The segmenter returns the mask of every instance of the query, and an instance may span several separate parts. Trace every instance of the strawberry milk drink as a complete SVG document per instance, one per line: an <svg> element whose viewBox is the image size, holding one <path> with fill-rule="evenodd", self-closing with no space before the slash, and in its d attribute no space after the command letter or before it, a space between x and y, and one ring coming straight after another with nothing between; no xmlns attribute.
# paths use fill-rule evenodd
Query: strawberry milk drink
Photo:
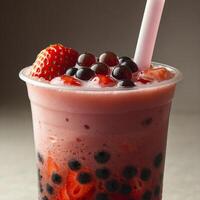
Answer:
<svg viewBox="0 0 200 200"><path fill-rule="evenodd" d="M159 0L152 0L147 2L145 13L160 13L152 17L158 22L146 28L150 22L144 17L142 26L134 60L126 56L118 56L110 51L104 52L100 56L96 56L91 53L79 53L74 49L58 44L51 45L40 52L32 66L24 68L20 73L20 78L26 82L32 111L35 147L37 156L38 179L39 185L39 200L161 200L168 124L171 105L177 83L181 78L181 73L175 68L160 63L151 63L151 57L164 2ZM151 44L148 44L148 52L144 52L147 33L149 29L151 33Z"/></svg>

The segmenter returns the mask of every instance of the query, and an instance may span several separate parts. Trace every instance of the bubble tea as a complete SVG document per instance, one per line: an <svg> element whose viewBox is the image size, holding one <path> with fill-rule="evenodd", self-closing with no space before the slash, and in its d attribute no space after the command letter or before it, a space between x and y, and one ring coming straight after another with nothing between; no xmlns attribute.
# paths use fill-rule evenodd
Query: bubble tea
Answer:
<svg viewBox="0 0 200 200"><path fill-rule="evenodd" d="M20 77L26 82L32 110L35 146L37 157L37 161L39 188L39 200L161 200L162 194L163 175L169 117L171 104L177 82L180 80L180 72L174 68L162 64L154 63L147 69L141 71L130 57L117 57L113 52L106 52L97 57L89 53L78 54L74 49L68 48L60 44L55 44L41 51L33 65L23 69L20 73Z"/></svg>

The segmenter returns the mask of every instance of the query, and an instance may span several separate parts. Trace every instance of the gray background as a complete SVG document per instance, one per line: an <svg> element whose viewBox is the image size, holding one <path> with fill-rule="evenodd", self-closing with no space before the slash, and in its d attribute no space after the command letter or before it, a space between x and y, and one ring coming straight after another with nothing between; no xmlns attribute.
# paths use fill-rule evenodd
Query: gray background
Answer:
<svg viewBox="0 0 200 200"><path fill-rule="evenodd" d="M1 46L0 51L1 62L0 73L0 184L0 199L9 200L13 199L18 200L36 200L36 180L33 153L33 145L30 110L25 85L18 78L18 73L21 68L32 64L38 52L50 44L59 42L72 47L80 51L91 51L97 55L106 50L111 50L120 55L133 56L139 31L146 0L81 0L1 0L0 11L0 42ZM200 138L199 130L200 114L200 60L200 0L166 0L166 4L154 54L154 60L178 67L184 73L184 79L178 87L175 99L171 121L168 154L166 165L165 191L164 199L176 200L189 199L200 200L200 172L199 168Z"/></svg>

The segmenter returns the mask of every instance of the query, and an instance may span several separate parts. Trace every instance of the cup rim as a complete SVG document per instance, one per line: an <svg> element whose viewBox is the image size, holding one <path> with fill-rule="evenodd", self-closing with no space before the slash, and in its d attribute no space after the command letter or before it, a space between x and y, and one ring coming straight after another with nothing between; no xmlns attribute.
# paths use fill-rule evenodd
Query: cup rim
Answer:
<svg viewBox="0 0 200 200"><path fill-rule="evenodd" d="M152 65L156 67L158 67L160 66L164 67L170 71L175 74L173 78L159 82L133 87L135 88L116 88L110 87L102 88L78 87L62 85L55 85L44 82L31 78L27 75L27 71L29 70L31 66L26 67L22 69L19 73L19 78L28 84L32 84L31 85L43 88L58 90L62 91L66 91L85 92L119 92L136 91L140 91L145 89L149 89L158 88L170 85L176 84L182 80L183 79L183 75L182 74L177 68L164 64L157 62L152 62Z"/></svg>

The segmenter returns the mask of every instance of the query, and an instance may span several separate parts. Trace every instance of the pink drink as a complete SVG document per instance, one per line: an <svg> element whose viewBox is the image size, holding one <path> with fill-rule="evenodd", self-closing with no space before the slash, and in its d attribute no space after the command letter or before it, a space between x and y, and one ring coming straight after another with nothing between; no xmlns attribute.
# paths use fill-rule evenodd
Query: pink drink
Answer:
<svg viewBox="0 0 200 200"><path fill-rule="evenodd" d="M171 104L177 82L180 80L180 74L176 69L167 67L170 70L176 75L170 80L143 86L141 88L120 90L115 88L98 89L90 88L77 88L71 89L67 87L55 86L30 79L25 75L26 69L21 72L20 76L27 84L29 97L31 102L36 152L38 156L37 163L39 175L39 182L40 188L39 195L39 199L46 200L158 200L162 200L162 181L166 147L168 124Z"/></svg>

